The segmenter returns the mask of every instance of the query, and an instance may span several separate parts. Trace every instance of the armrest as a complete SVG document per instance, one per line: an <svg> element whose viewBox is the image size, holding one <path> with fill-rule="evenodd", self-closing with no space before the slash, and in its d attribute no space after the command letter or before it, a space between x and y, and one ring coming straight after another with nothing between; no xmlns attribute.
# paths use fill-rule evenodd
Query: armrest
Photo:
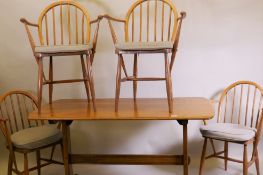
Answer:
<svg viewBox="0 0 263 175"><path fill-rule="evenodd" d="M107 15L104 15L102 16L108 20L108 23L110 28L111 34L114 44L116 44L118 41L116 34L112 25L111 21L118 22L120 22L126 24L126 20L115 18L110 16L106 14Z"/></svg>
<svg viewBox="0 0 263 175"><path fill-rule="evenodd" d="M31 48L34 54L35 45L36 47L35 42L33 38L32 35L28 26L35 27L39 28L38 27L40 26L37 24L35 24L28 21L24 18L21 18L20 21L21 22L24 24L28 37L30 44Z"/></svg>
<svg viewBox="0 0 263 175"><path fill-rule="evenodd" d="M95 53L97 41L98 36L99 26L101 19L103 19L103 16L99 15L95 20L90 21L90 25L94 24L98 25L97 26L95 30L93 41L93 50Z"/></svg>
<svg viewBox="0 0 263 175"><path fill-rule="evenodd" d="M21 22L25 24L26 25L37 27L38 27L38 24L35 24L28 21L24 18L21 18L20 21Z"/></svg>

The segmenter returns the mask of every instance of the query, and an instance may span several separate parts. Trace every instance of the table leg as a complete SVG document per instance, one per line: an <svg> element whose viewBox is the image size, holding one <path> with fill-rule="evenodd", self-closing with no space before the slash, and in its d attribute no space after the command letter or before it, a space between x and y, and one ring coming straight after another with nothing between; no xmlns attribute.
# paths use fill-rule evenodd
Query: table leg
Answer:
<svg viewBox="0 0 263 175"><path fill-rule="evenodd" d="M183 125L183 146L184 162L184 175L188 175L188 167L189 163L188 154L188 132L187 130L188 120L181 120L177 122L181 125Z"/></svg>
<svg viewBox="0 0 263 175"><path fill-rule="evenodd" d="M69 161L69 157L71 153L71 147L70 132L70 128L67 122L68 121L62 121L62 125L63 141L63 159L64 163L65 175L73 175L73 171L72 166Z"/></svg>

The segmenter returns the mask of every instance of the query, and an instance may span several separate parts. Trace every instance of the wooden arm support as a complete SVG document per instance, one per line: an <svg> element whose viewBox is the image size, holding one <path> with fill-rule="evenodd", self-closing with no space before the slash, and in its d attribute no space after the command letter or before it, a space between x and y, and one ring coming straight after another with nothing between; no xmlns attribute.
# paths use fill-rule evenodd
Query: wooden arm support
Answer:
<svg viewBox="0 0 263 175"><path fill-rule="evenodd" d="M97 24L97 26L95 30L93 41L93 52L95 52L96 48L97 41L99 28L100 21L104 18L102 17L104 16L100 15L94 20L90 21L91 26L93 24Z"/></svg>
<svg viewBox="0 0 263 175"><path fill-rule="evenodd" d="M174 50L172 56L171 56L170 71L172 71L172 68L174 63L177 50L179 41L179 39L181 31L182 22L183 20L186 16L186 12L181 12L180 15L182 16L178 17L177 21L178 20L179 21L178 24L179 22L176 33L175 38L172 39L174 39L173 50Z"/></svg>
<svg viewBox="0 0 263 175"><path fill-rule="evenodd" d="M25 25L25 28L27 33L31 48L33 52L34 53L35 53L34 51L36 44L35 46L35 42L30 31L28 26L37 27L38 29L39 25L37 24L35 24L28 21L24 18L21 18L20 21L21 22Z"/></svg>
<svg viewBox="0 0 263 175"><path fill-rule="evenodd" d="M39 25L37 24L32 23L28 21L24 18L21 18L20 21L21 22L25 24L26 25L37 27L39 27Z"/></svg>
<svg viewBox="0 0 263 175"><path fill-rule="evenodd" d="M125 25L126 21L126 20L115 18L110 16L106 14L107 15L103 15L103 18L105 18L109 21L108 22L110 28L111 34L114 44L116 44L118 41L116 34L112 25L111 21L124 23Z"/></svg>

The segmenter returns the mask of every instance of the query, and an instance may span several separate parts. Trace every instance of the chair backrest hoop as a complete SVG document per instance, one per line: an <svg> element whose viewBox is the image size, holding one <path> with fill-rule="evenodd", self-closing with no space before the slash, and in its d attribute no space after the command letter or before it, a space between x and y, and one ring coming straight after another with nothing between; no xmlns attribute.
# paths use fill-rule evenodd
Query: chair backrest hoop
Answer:
<svg viewBox="0 0 263 175"><path fill-rule="evenodd" d="M150 1L155 1L155 3L159 2L163 2L162 23L162 30L164 30L163 22L164 20L164 4L168 5L170 8L170 21L171 19L172 14L174 15L173 24L173 26L170 26L168 28L172 27L172 34L170 38L171 38L170 40L174 42L176 38L177 27L178 23L178 14L175 5L169 0L139 0L133 4L128 11L126 15L125 21L125 41L128 42L130 41L129 34L129 22L132 15L132 14L136 8L137 7L141 5L145 2L149 3L147 8L149 8L149 5ZM147 9L147 28L149 28L149 9ZM155 6L155 25L156 27L157 10L157 6ZM142 20L142 15L141 13L140 16L140 20ZM156 28L155 30L155 41L156 39ZM171 24L171 20L169 24L169 25ZM141 8L141 12L142 14L142 9ZM141 36L141 32L140 30L140 34ZM147 34L148 35L148 32L147 30ZM139 22L142 23L142 21ZM147 36L147 38L149 37ZM162 34L163 36L163 33ZM169 34L170 36L170 33Z"/></svg>
<svg viewBox="0 0 263 175"><path fill-rule="evenodd" d="M263 96L263 90L261 86L254 82L250 81L238 81L228 86L222 93L219 101L218 110L217 122L226 122L227 118L226 114L228 110L233 110L229 113L231 113L231 122L229 123L233 123L234 119L234 112L236 112L238 118L234 120L237 120L239 125L240 124L246 126L257 128L258 123L261 117L262 106ZM242 116L241 111L242 105L245 105L245 108L243 112L245 111L243 122L241 122L241 120L240 116ZM230 101L230 98L227 100L230 90L232 93L232 101ZM239 88L240 96L239 98L236 97L238 92L237 88ZM233 107L228 109L226 108L230 106L232 106ZM249 115L249 110L253 111ZM254 92L253 90L251 87L254 87ZM254 112L256 109L257 113ZM234 111L234 110L238 110L239 111ZM247 88L244 86L248 86ZM223 114L224 112L224 116L223 118ZM257 103L256 101L257 98Z"/></svg>
<svg viewBox="0 0 263 175"><path fill-rule="evenodd" d="M38 107L37 98L30 93L25 91L17 90L12 90L7 92L0 96L0 116L5 118L3 119L8 119L7 127L11 134L20 130L23 129L34 126L42 125L45 123L42 121L34 121L34 123L33 123L27 119L28 115L32 110L36 110Z"/></svg>
<svg viewBox="0 0 263 175"><path fill-rule="evenodd" d="M73 0L61 0L57 2L55 2L47 6L41 13L38 19L38 25L39 25L38 29L38 33L41 45L44 45L45 41L44 43L43 28L43 22L46 15L49 11L58 6L61 6L61 9L63 5L67 5L68 7L73 6L77 8L78 10L82 11L83 14L85 18L83 19L85 20L87 25L86 30L86 37L85 39L86 43L89 43L90 41L91 28L90 25L90 17L88 11L81 5L75 1ZM70 15L70 12L68 8L68 15ZM61 15L60 17L62 18L62 11L60 11ZM60 25L62 25L62 21L61 23ZM67 31L70 32L70 31L71 30ZM70 30L70 25L69 27ZM61 18L60 20L62 20ZM69 25L71 24L67 24ZM63 26L59 26L61 27ZM53 19L54 21L54 18Z"/></svg>

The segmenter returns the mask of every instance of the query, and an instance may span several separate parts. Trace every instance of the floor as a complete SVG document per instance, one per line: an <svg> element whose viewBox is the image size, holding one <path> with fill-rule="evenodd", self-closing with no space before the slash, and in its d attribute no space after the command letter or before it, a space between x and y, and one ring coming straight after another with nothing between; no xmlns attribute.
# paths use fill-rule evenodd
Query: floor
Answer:
<svg viewBox="0 0 263 175"><path fill-rule="evenodd" d="M74 173L80 175L92 174L101 175L131 175L138 174L149 175L183 175L182 167L178 166L169 166L171 165L163 166L139 166L131 165L127 166L121 165L73 165ZM208 161L206 161L204 173L206 175L238 175L242 174L242 165L240 164L229 162L229 167L228 171L224 171L224 165L222 160L215 159L211 159ZM201 145L197 145L198 151L191 146L190 147L190 154L192 155L191 162L189 169L190 171L189 175L194 175L198 174L200 156L194 152L200 152ZM7 167L8 153L6 149L5 150L2 143L0 149L0 175L4 175L7 174ZM52 165L42 169L42 175L61 175L64 173L63 166L59 165ZM232 150L231 155L237 158L241 158L242 152L235 146L231 145L230 149ZM261 174L263 174L263 142L261 138L261 142L259 146L259 150L261 162L260 161L261 170ZM256 173L255 167L253 164L249 169L249 175L255 175ZM22 169L23 163L22 156L18 156L18 164ZM34 155L30 155L30 165L34 165L34 161L35 159ZM60 151L56 149L56 157L59 158L60 156ZM45 150L42 154L47 154L49 150ZM30 173L33 175L38 174L35 172Z"/></svg>

